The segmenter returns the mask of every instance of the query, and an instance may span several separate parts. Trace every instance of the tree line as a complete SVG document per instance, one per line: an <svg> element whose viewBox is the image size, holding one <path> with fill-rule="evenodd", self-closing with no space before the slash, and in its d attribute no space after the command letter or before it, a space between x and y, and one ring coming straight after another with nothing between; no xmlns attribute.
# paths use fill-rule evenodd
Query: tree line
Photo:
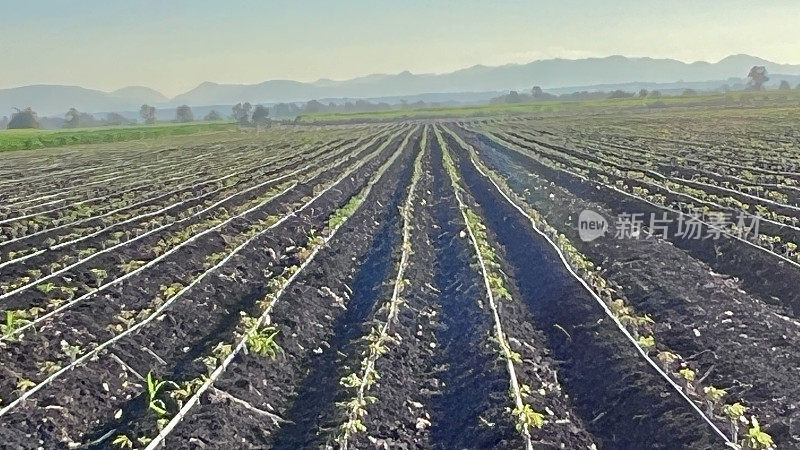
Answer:
<svg viewBox="0 0 800 450"><path fill-rule="evenodd" d="M489 103L517 103L552 100L589 100L631 98L646 98L657 99L663 96L659 90L650 90L643 88L636 92L620 90L606 91L585 91L556 95L544 92L540 86L534 86L529 94L512 90L507 94L491 99ZM745 91L765 91L765 83L770 80L765 66L754 66L749 71L746 83L741 89ZM781 80L778 90L792 90L791 86L787 80ZM684 89L680 95L685 96L693 96L699 93L694 89ZM727 85L723 85L720 89L724 92L729 92L734 89ZM800 91L800 83L794 88Z"/></svg>
<svg viewBox="0 0 800 450"><path fill-rule="evenodd" d="M385 103L374 103L364 100L349 101L338 104L331 102L326 104L312 99L304 104L288 103L279 103L270 107L258 104L254 106L249 102L239 102L231 108L231 113L227 118L241 125L252 126L266 126L270 124L273 117L283 119L292 119L304 114L340 112L360 112L379 111L392 109L392 105ZM127 118L117 113L109 113L103 118L98 118L91 114L72 108L65 114L63 119L53 118L41 118L30 108L16 109L11 118L5 117L0 118L0 128L59 128L75 128L114 125L136 125L136 120ZM139 110L139 118L142 124L150 125L157 123L157 108L151 105L143 104ZM195 118L192 108L186 104L176 108L173 122L180 123L194 122ZM207 121L220 121L226 118L216 110L212 110L201 119ZM420 108L439 104L427 104L422 101L411 103L401 101L400 108Z"/></svg>

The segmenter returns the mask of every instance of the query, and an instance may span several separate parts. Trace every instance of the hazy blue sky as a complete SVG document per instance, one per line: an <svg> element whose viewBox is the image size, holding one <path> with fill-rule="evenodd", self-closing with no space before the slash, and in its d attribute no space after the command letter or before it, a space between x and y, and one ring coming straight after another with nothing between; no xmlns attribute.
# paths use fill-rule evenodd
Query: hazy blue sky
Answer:
<svg viewBox="0 0 800 450"><path fill-rule="evenodd" d="M800 0L652 0L428 1L414 0L394 1L231 1L61 0L39 1L0 0L0 88L41 83L74 84L108 91L128 85L146 85L173 96L202 82L251 83L272 79L311 81L321 78L343 79L371 73L422 72L445 72L476 64L499 65L555 57L573 58L612 55L670 57L685 61L705 60L716 61L730 54L746 53L783 63L800 63Z"/></svg>

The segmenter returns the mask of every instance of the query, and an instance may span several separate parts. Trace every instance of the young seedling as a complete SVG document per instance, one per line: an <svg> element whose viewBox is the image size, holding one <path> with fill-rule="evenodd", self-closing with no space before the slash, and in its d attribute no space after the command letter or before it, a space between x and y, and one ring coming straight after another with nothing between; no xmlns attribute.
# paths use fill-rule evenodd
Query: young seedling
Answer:
<svg viewBox="0 0 800 450"><path fill-rule="evenodd" d="M51 282L47 282L39 285L37 287L38 290L46 294L50 293L56 288L55 284Z"/></svg>
<svg viewBox="0 0 800 450"><path fill-rule="evenodd" d="M733 404L723 407L723 413L730 420L731 428L732 441L737 443L738 439L738 422L746 422L744 415L747 410L746 407L737 402Z"/></svg>
<svg viewBox="0 0 800 450"><path fill-rule="evenodd" d="M22 393L35 386L36 386L36 383L31 380L23 378L20 378L17 383L17 389Z"/></svg>
<svg viewBox="0 0 800 450"><path fill-rule="evenodd" d="M14 341L19 338L16 334L17 330L26 325L31 323L31 321L27 319L27 312L23 310L8 310L6 313L6 319L4 324L0 325L0 331L2 331L4 338L10 341Z"/></svg>
<svg viewBox="0 0 800 450"><path fill-rule="evenodd" d="M123 263L118 266L125 274L129 273L145 265L145 261L135 260L130 260L132 261L127 261Z"/></svg>
<svg viewBox="0 0 800 450"><path fill-rule="evenodd" d="M232 347L230 344L226 344L220 341L212 350L212 355L207 356L202 359L203 362L206 366L209 372L210 373L214 371L219 363L225 359L232 351Z"/></svg>
<svg viewBox="0 0 800 450"><path fill-rule="evenodd" d="M63 300L69 301L73 299L78 289L77 287L71 286L62 286L58 288L62 294L66 296L67 297Z"/></svg>
<svg viewBox="0 0 800 450"><path fill-rule="evenodd" d="M45 361L39 364L39 368L41 373L47 377L60 370L61 366L57 363L52 361Z"/></svg>
<svg viewBox="0 0 800 450"><path fill-rule="evenodd" d="M171 384L175 387L179 387L174 382L167 380L159 380L153 377L152 372L148 372L146 380L148 393L148 408L154 412L159 419L164 417L168 412L166 408L166 405L163 400L157 398L161 390L166 386Z"/></svg>
<svg viewBox="0 0 800 450"><path fill-rule="evenodd" d="M73 363L83 352L82 348L78 345L70 345L66 340L61 340L60 345L63 353L69 357Z"/></svg>
<svg viewBox="0 0 800 450"><path fill-rule="evenodd" d="M541 429L543 427L545 419L544 415L536 411L528 404L524 404L522 408L517 407L511 413L517 418L516 423L516 429L522 433L533 427Z"/></svg>
<svg viewBox="0 0 800 450"><path fill-rule="evenodd" d="M261 356L267 356L274 360L278 357L279 354L283 353L283 349L274 341L279 331L279 330L273 326L264 326L252 330L248 335L247 340L247 346L249 351Z"/></svg>
<svg viewBox="0 0 800 450"><path fill-rule="evenodd" d="M648 351L654 348L655 346L655 341L653 336L640 336L638 340L638 345L644 350Z"/></svg>
<svg viewBox="0 0 800 450"><path fill-rule="evenodd" d="M708 414L713 416L714 407L720 403L727 393L724 389L717 388L713 386L706 386L703 390L707 397Z"/></svg>
<svg viewBox="0 0 800 450"><path fill-rule="evenodd" d="M94 269L90 269L95 278L96 286L99 287L102 285L102 281L106 279L108 275L106 270L99 268L92 268Z"/></svg>
<svg viewBox="0 0 800 450"><path fill-rule="evenodd" d="M688 382L690 383L694 381L696 377L696 374L692 369L688 368L684 368L678 371L682 378L683 378Z"/></svg>
<svg viewBox="0 0 800 450"><path fill-rule="evenodd" d="M170 397L174 399L178 403L179 407L182 407L184 401L194 395L207 379L206 375L201 375L201 376L185 382L180 385L169 393Z"/></svg>
<svg viewBox="0 0 800 450"><path fill-rule="evenodd" d="M117 435L112 442L112 444L122 449L126 448L131 449L133 448L133 443L129 437L125 435Z"/></svg>
<svg viewBox="0 0 800 450"><path fill-rule="evenodd" d="M772 436L761 430L760 425L755 416L751 416L751 423L745 442L748 447L754 449L762 449L767 450L776 448Z"/></svg>
<svg viewBox="0 0 800 450"><path fill-rule="evenodd" d="M180 283L173 283L168 286L162 285L160 287L160 291L165 299L170 299L176 295L182 290L184 286Z"/></svg>

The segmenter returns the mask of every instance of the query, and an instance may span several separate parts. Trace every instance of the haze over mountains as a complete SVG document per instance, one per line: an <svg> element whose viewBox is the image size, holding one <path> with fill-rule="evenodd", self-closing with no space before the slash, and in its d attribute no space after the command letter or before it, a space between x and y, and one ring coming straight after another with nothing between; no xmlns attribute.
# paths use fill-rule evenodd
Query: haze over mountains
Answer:
<svg viewBox="0 0 800 450"><path fill-rule="evenodd" d="M503 91L514 89L528 89L537 84L546 90L574 86L588 87L636 82L659 83L718 81L720 85L730 78L744 78L753 65L764 65L770 74L800 75L800 65L779 64L748 55L733 55L714 63L702 62L686 63L671 59L635 58L616 56L572 60L562 59L539 60L526 64L514 64L492 67L479 65L444 74L414 74L407 72L396 74L377 74L341 81L322 79L312 83L283 80L272 80L250 85L222 84L206 82L187 92L170 99L155 90L145 87L127 87L110 93L73 86L39 85L0 90L0 116L9 115L14 107L31 107L41 115L59 115L74 107L85 112L133 111L145 103L161 107L170 107L182 104L194 106L235 104L240 101L255 103L300 102L313 99L399 97L428 93L453 93Z"/></svg>

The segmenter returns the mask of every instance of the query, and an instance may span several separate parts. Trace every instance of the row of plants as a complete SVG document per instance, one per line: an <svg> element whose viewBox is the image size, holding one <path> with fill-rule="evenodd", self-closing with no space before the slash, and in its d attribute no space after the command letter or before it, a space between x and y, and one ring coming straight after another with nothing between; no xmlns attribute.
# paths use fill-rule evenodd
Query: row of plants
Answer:
<svg viewBox="0 0 800 450"><path fill-rule="evenodd" d="M369 390L380 377L376 365L377 360L390 350L389 345L395 341L390 335L391 327L396 320L398 312L403 302L401 295L408 282L404 277L412 252L411 237L416 187L422 175L422 162L427 146L428 129L426 125L420 144L420 150L414 162L414 168L409 188L409 193L400 212L403 223L402 230L401 256L398 266L391 297L381 310L387 312L383 322L378 320L363 340L368 343L363 353L359 369L340 380L342 386L355 391L354 395L342 405L346 419L339 427L335 439L343 450L347 449L353 435L368 431L363 421L367 413L367 405L377 402L377 398L368 394Z"/></svg>
<svg viewBox="0 0 800 450"><path fill-rule="evenodd" d="M92 153L79 150L70 153L59 152L59 161L48 174L42 174L35 154L19 159L14 166L23 171L25 163L29 163L28 171L37 175L23 176L14 179L15 183L4 183L0 189L13 189L17 198L8 203L13 210L19 210L24 203L35 203L44 206L74 199L83 202L87 201L86 194L92 195L93 190L109 193L120 193L137 186L148 185L147 181L165 178L171 181L194 176L198 169L213 169L229 167L241 163L254 164L263 157L264 150L272 151L290 148L315 141L322 144L347 135L331 129L313 139L298 139L297 133L275 133L253 143L251 139L243 145L240 137L226 137L223 146L219 141L205 142L198 145L194 140L188 146L176 141L177 147L165 148L161 145L155 146L135 145L122 149L104 149L102 158L92 158ZM131 168L130 161L143 159L144 163ZM20 193L27 190L34 198L23 199ZM35 209L38 205L26 206L26 210ZM50 191L46 191L50 184L56 187ZM302 135L316 135L312 131ZM178 178L177 174L188 174ZM75 166L83 168L76 171ZM266 149L265 142L270 146Z"/></svg>
<svg viewBox="0 0 800 450"><path fill-rule="evenodd" d="M199 401L201 395L207 390L220 378L236 356L242 352L248 352L276 360L283 352L278 342L280 328L271 322L271 313L279 300L288 287L314 259L319 252L336 234L365 201L373 187L404 150L410 138L417 130L409 132L397 150L381 166L371 177L361 191L350 197L346 203L328 216L325 227L322 231L310 230L305 244L297 253L300 258L300 264L288 267L282 273L267 280L266 286L267 292L257 304L260 315L256 317L243 315L231 343L220 342L214 347L212 354L202 358L210 373L186 382L198 387L190 398L174 410L157 417L159 433L154 438L144 438L148 449L157 448L180 422ZM348 177L369 160L363 160L355 167L341 175L329 188L317 194L307 205L312 203L329 189ZM126 447L134 442L126 435L121 435L114 438L118 445L123 442ZM394 140L395 134L384 143L374 154L379 154Z"/></svg>
<svg viewBox="0 0 800 450"><path fill-rule="evenodd" d="M473 246L485 287L487 302L492 313L493 325L493 338L498 346L498 353L505 362L510 384L509 390L514 407L510 412L513 417L517 431L522 435L527 449L532 449L531 428L541 428L546 424L545 414L535 410L523 397L531 396L532 390L530 386L519 383L516 373L515 364L523 364L520 354L513 350L503 329L498 309L497 300L513 300L507 288L495 253L488 241L485 226L477 215L469 208L461 197L464 191L459 182L459 174L449 153L448 147L439 129L435 127L436 138L442 150L444 168L449 176L455 197L466 226L466 231Z"/></svg>
<svg viewBox="0 0 800 450"><path fill-rule="evenodd" d="M189 221L190 225L158 241L152 248L151 252L155 258L168 253L181 244L204 232L218 228L236 218L246 214L272 198L275 193L284 190L281 186L269 189L267 192L249 200L245 204L232 206L230 211L222 205L237 197L307 170L314 169L312 173L299 180L311 179L326 170L326 164L344 155L349 156L350 146L346 146L328 157L312 162L301 168L274 179L265 181L234 193L220 200L209 199L205 204L190 209L191 214L184 216L180 213L175 220L165 222L152 219L141 226L145 231L130 239L101 250L90 247L78 253L78 261L73 261L68 256L62 255L59 261L50 264L51 273L44 275L39 269L19 278L13 282L0 284L0 288L6 291L0 298L8 297L48 281L104 253L110 252L180 223ZM209 213L213 213L210 217L194 223L190 222ZM283 188L292 181L285 181ZM127 260L121 266L127 265Z"/></svg>
<svg viewBox="0 0 800 450"><path fill-rule="evenodd" d="M163 217L159 220L159 216L170 218L169 211L189 202L194 202L238 187L244 182L258 180L260 174L252 172L275 169L276 164L290 164L295 160L315 161L329 149L330 145L317 148L311 152L292 152L287 156L265 162L256 160L259 164L254 167L248 161L247 168L218 178L182 186L172 191L153 199L142 200L128 207L103 214L89 217L84 220L69 223L45 230L49 233L67 227L66 233L46 238L43 243L49 250L55 250L73 244L135 221L142 221L140 225L124 230L127 240L164 221ZM193 213L192 209L203 209L200 204L180 212L175 218L176 220ZM95 223L95 225L78 228L77 223ZM202 203L206 205L215 202L212 197ZM32 233L20 239L33 237L41 233ZM18 258L26 255L18 253L9 256ZM31 246L24 253L29 254L35 249ZM113 244L113 238L104 244ZM202 186L201 192L194 193ZM133 206L139 209L130 210Z"/></svg>
<svg viewBox="0 0 800 450"><path fill-rule="evenodd" d="M746 194L781 203L788 204L789 197L785 192L795 192L799 180L782 174L756 168L744 169L731 164L729 160L739 160L742 156L741 151L734 154L709 158L713 153L699 152L691 155L705 158L700 160L689 156L681 156L683 152L673 147L636 146L622 145L609 141L602 136L598 137L580 135L568 137L571 145L595 151L609 159L620 157L635 165L641 165L653 169L661 165L676 171L690 174L690 180L730 189L734 189ZM594 146L589 149L588 144Z"/></svg>
<svg viewBox="0 0 800 450"><path fill-rule="evenodd" d="M637 175L613 169L601 169L605 173L597 173L585 168L586 162L577 158L561 161L564 157L555 156L552 158L538 153L539 149L535 150L517 145L511 141L502 139L489 132L483 132L483 135L503 146L533 159L546 166L593 184L597 184L608 189L620 191L648 202L659 207L680 212L708 225L707 218L724 217L735 217L734 213L726 212L721 206L702 201L687 194L663 188L664 192L678 198L686 198L687 202L673 199L665 195L637 185L635 183L649 184L653 190L657 191L660 187L654 184L641 174ZM786 241L779 236L768 235L760 231L756 234L755 229L748 225L746 228L739 226L739 222L727 221L721 222L712 227L726 237L744 239L772 254L795 264L800 264L800 253L796 252L797 247L794 242ZM769 221L763 217L758 220Z"/></svg>
<svg viewBox="0 0 800 450"><path fill-rule="evenodd" d="M687 195L708 203L709 208L729 208L735 212L742 211L758 212L764 220L769 220L781 225L785 225L796 228L799 218L780 212L798 209L796 207L768 199L759 201L759 197L754 197L718 186L708 185L704 186L697 182L687 181L677 177L670 177L651 169L643 170L641 164L632 163L615 156L607 155L599 158L593 154L578 150L571 150L563 146L545 146L531 138L521 138L513 134L505 133L506 137L523 140L529 147L532 142L544 148L546 153L557 156L562 156L567 159L581 161L585 167L589 167L597 170L601 173L606 172L642 183L659 187L671 192ZM771 195L780 197L784 195L776 191L766 191ZM707 190L714 190L721 191L727 195L715 194ZM692 184L698 185L702 188L693 187Z"/></svg>
<svg viewBox="0 0 800 450"><path fill-rule="evenodd" d="M776 447L771 436L763 430L755 415L747 415L748 410L741 401L731 400L726 401L726 389L701 382L691 363L656 339L656 323L652 316L635 311L623 294L621 288L605 279L598 267L581 253L566 236L550 225L538 211L533 208L508 186L502 177L480 161L473 147L466 143L456 133L450 133L468 153L472 162L480 172L486 175L509 202L526 215L534 228L541 231L561 252L568 264L604 304L607 311L628 331L644 354L656 357L663 369L691 400L705 409L708 416L728 422L730 431L729 440L746 448L761 449L772 449Z"/></svg>
<svg viewBox="0 0 800 450"><path fill-rule="evenodd" d="M558 127L561 135L572 135L582 139L587 137L608 142L627 144L627 147L662 153L668 157L677 157L691 163L711 167L721 167L767 175L778 172L787 167L794 170L798 167L796 158L787 151L793 146L792 140L786 141L775 140L777 133L776 126L760 117L756 120L747 120L747 127L750 131L743 133L731 125L732 122L714 122L712 128L698 129L712 123L708 118L686 122L666 121L659 121L655 127L651 127L654 123L635 122L629 127L615 119L607 126L598 126L585 121L566 128ZM754 166L743 166L741 162L749 162ZM677 139L673 138L677 135L682 135ZM791 175L796 177L797 173Z"/></svg>
<svg viewBox="0 0 800 450"><path fill-rule="evenodd" d="M97 208L92 204L100 202L103 207L111 206L113 211L141 204L142 192L135 192L148 187L156 193L163 192L167 187L172 191L189 187L197 183L175 184L186 179L193 179L200 173L227 171L232 168L246 168L211 181L218 181L222 187L229 187L237 183L231 177L240 176L271 164L283 162L317 149L304 142L294 142L282 136L265 148L261 146L247 146L232 152L220 145L212 147L211 152L222 153L209 164L209 155L202 154L187 160L184 151L168 152L166 159L159 155L156 163L148 165L139 165L133 170L124 172L125 179L135 178L133 184L115 183L111 184L115 188L99 196L87 198L83 195L78 195L74 203L59 206L47 211L40 211L30 215L33 219L46 222L49 218L44 215L50 213L60 216L72 214L71 207L83 212L79 216L89 220L92 216L91 211ZM341 139L323 139L319 138L317 148L334 145L345 141ZM66 193L78 192L89 183L84 183L72 189L67 189ZM43 205L60 203L63 199L46 201ZM3 220L3 222L18 220L22 217ZM60 217L55 219L60 223L65 221ZM331 132L333 138L341 133ZM147 182L140 181L145 175ZM37 207L30 205L26 210Z"/></svg>
<svg viewBox="0 0 800 450"><path fill-rule="evenodd" d="M152 312L145 318L131 325L124 325L126 321L130 321L130 313L120 313L117 317L113 329L117 329L116 325L123 324L123 330L110 339L98 344L85 352L78 360L39 382L30 390L23 393L10 404L0 410L0 416L4 414L14 406L46 385L71 368L137 330L161 315L163 311L194 286L221 267L233 256L255 239L289 218L308 207L318 198L343 179L349 176L380 153L400 133L400 131L386 140L385 144L366 158L359 161L345 172L337 181L327 184L326 188L315 197L304 202L300 208L286 214L281 218L277 220L264 219L253 223L239 236L244 240L215 265L192 279L188 284L166 300L160 299L160 306L151 308ZM56 312L60 312L68 304L54 311L39 317L38 321L51 318ZM30 323L18 328L17 333L36 324L36 320ZM352 202L345 206L345 211L354 208ZM143 266L133 272L142 270L147 266ZM82 298L72 300L73 304ZM338 215L344 214L339 210Z"/></svg>

